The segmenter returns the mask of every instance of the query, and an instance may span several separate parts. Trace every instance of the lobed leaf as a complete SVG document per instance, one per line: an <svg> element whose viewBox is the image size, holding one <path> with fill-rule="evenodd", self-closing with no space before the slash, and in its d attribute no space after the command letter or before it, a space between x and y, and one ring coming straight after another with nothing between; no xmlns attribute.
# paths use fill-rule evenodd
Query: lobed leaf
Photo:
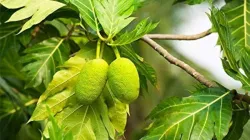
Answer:
<svg viewBox="0 0 250 140"><path fill-rule="evenodd" d="M21 27L20 28L20 23L6 23L4 24L0 24L0 41L7 37L12 35L18 31ZM2 45L1 46L2 48Z"/></svg>
<svg viewBox="0 0 250 140"><path fill-rule="evenodd" d="M60 8L66 5L64 4L56 1L48 0L25 0L21 2L19 1L21 0L16 0L12 1L8 0L2 0L1 2L0 0L0 4L2 4L8 8L14 8L12 9L21 8L15 12L9 19L7 22L19 21L31 17L31 19L26 22L19 33L20 33L29 28L39 23L43 20L49 15Z"/></svg>
<svg viewBox="0 0 250 140"><path fill-rule="evenodd" d="M240 58L240 54L244 53L245 51L244 47L245 48L250 49L250 36L249 38L250 30L250 24L249 26L250 20L250 1L248 0L239 0L235 1L236 0L233 1L228 3L224 6L222 7L221 11L224 12L226 18L227 18L229 26L231 31L230 33L233 38L233 45L236 55L235 54L236 60L239 60Z"/></svg>
<svg viewBox="0 0 250 140"><path fill-rule="evenodd" d="M43 83L44 83L46 87L51 80L52 76L56 71L56 67L63 64L66 59L68 58L69 54L69 49L67 45L68 44L63 43L64 39L58 40L56 38L52 38L47 40L46 40L32 47L28 48L24 51L26 54L25 56L21 57L21 63L26 64L23 68L22 71L26 72L27 74L27 81L26 87L36 87Z"/></svg>
<svg viewBox="0 0 250 140"><path fill-rule="evenodd" d="M115 129L118 133L123 134L126 126L127 120L127 114L129 111L129 105L121 102L117 99L115 98L113 93L110 88L108 84L107 85L107 90L105 94L104 92L104 98L107 103L110 103L106 106L108 106L108 115L110 119L110 121Z"/></svg>
<svg viewBox="0 0 250 140"><path fill-rule="evenodd" d="M87 140L102 139L108 139L108 134L99 116L101 114L99 114L94 106L90 106L75 105L75 106L66 108L61 112L57 114L55 118L58 120L59 125L61 125L65 127L64 131L66 132L71 131L73 132L73 136L75 140L82 140L89 139Z"/></svg>
<svg viewBox="0 0 250 140"><path fill-rule="evenodd" d="M25 79L25 75L22 71L21 73L22 66L20 62L19 63L20 57L19 53L20 46L18 43L18 41L15 36L10 36L5 38L1 40L0 41L0 62L0 76L5 77L3 76L8 76L24 80Z"/></svg>
<svg viewBox="0 0 250 140"><path fill-rule="evenodd" d="M249 119L243 128L243 132L241 137L240 140L248 140L250 138L249 134L250 132L250 122ZM241 115L241 117L242 117L242 116Z"/></svg>
<svg viewBox="0 0 250 140"><path fill-rule="evenodd" d="M135 1L131 0L108 0L102 1L98 0L94 0L94 3L97 17L99 21L102 26L104 31L108 36L109 39L111 39L124 28L131 22L135 19L133 17L129 17L133 12L134 8L133 3Z"/></svg>
<svg viewBox="0 0 250 140"><path fill-rule="evenodd" d="M159 23L152 23L147 20L149 19L145 19L143 20L137 25L133 31L128 31L123 34L122 34L113 42L109 43L110 46L121 46L129 44L139 39L143 36L148 33L154 29L155 29L158 24Z"/></svg>
<svg viewBox="0 0 250 140"><path fill-rule="evenodd" d="M238 67L237 63L236 56L235 52L237 52L236 48L234 47L232 34L231 33L231 29L229 28L229 24L226 17L223 12L215 8L212 8L211 13L210 19L212 23L214 28L215 28L219 35L220 41L221 46L224 52L226 58L227 58L231 68L236 71L238 71Z"/></svg>
<svg viewBox="0 0 250 140"><path fill-rule="evenodd" d="M248 0L244 1L240 0L238 1L230 1L220 10L213 8L212 9L210 18L213 24L215 30L218 32L220 40L220 44L222 48L224 53L224 57L222 61L223 62L223 66L228 75L229 75L235 79L241 81L244 89L248 90L250 86L249 74L247 73L249 70L248 59L249 61L249 46L248 41L249 43L248 29L249 27L248 22L249 9L250 9ZM245 72L241 72L242 69Z"/></svg>
<svg viewBox="0 0 250 140"><path fill-rule="evenodd" d="M40 97L36 108L33 113L31 119L30 117L30 121L38 120L42 120L48 117L47 110L46 106L48 106L52 113L54 114L62 110L67 103L68 99L74 95L74 85L77 79L78 74L79 74L82 67L86 60L78 56L75 56L66 61L64 65L63 64L63 69L57 72L54 76L52 81L49 85L46 90Z"/></svg>
<svg viewBox="0 0 250 140"><path fill-rule="evenodd" d="M97 30L96 27L97 29L96 25L98 25L97 23L97 19L95 14L95 10L93 0L71 0L70 2L78 8L81 15L81 16L84 20L93 30Z"/></svg>
<svg viewBox="0 0 250 140"><path fill-rule="evenodd" d="M4 39L0 39L0 59L3 59L6 55L8 51L9 49L10 51L10 48L14 47L12 46L17 46L17 41L15 36L11 35L11 36L3 38Z"/></svg>
<svg viewBox="0 0 250 140"><path fill-rule="evenodd" d="M65 134L62 129L62 128L59 127L56 120L52 114L49 109L47 110L49 113L49 120L51 124L52 125L48 126L48 131L50 139L51 140L73 140L73 136L71 132L69 132ZM47 137L43 136L43 139L46 140L46 138Z"/></svg>
<svg viewBox="0 0 250 140"><path fill-rule="evenodd" d="M223 140L237 140L241 138L243 132L243 128L246 123L248 122L249 118L249 107L245 107L243 106L248 106L248 104L243 103L242 105L234 104L233 107L232 125L230 128L229 133L227 135Z"/></svg>
<svg viewBox="0 0 250 140"><path fill-rule="evenodd" d="M153 121L146 136L142 138L143 140L156 139L172 139L170 140L181 139L185 140L194 139L212 139L215 135L218 140L222 140L223 138L228 132L232 115L232 106L230 101L232 98L230 92L223 89L217 88L209 88L207 89L201 89L197 91L189 97L179 98L170 98L166 100L160 104L153 110L149 116Z"/></svg>
<svg viewBox="0 0 250 140"><path fill-rule="evenodd" d="M21 0L0 0L0 4L1 4L7 8L9 9L13 9L20 8L26 5L30 0L25 0L19 1Z"/></svg>

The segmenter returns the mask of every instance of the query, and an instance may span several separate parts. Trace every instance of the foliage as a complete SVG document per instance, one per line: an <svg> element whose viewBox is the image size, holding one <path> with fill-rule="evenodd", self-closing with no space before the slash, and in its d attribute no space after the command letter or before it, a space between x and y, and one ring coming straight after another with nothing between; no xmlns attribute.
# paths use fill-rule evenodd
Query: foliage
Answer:
<svg viewBox="0 0 250 140"><path fill-rule="evenodd" d="M32 18L25 23L19 33L39 23L43 20L49 15L58 9L64 6L64 4L55 1L49 0L42 0L44 1L36 0L31 0L33 1L26 0L22 1L18 0L13 0L15 1L0 1L0 5L1 4L7 8L12 9L14 9L21 8L12 15L7 22L19 21L30 17L32 16Z"/></svg>
<svg viewBox="0 0 250 140"><path fill-rule="evenodd" d="M52 115L49 109L47 107L47 111L49 112L49 121L51 125L49 126L48 127L49 134L50 140L73 140L73 136L71 132L64 134L63 130L59 127L55 119ZM44 137L43 135L43 139L46 139L45 135Z"/></svg>
<svg viewBox="0 0 250 140"><path fill-rule="evenodd" d="M138 24L133 31L128 31L123 34L116 39L115 41L110 43L109 45L112 46L121 46L129 44L139 39L144 35L149 32L153 30L158 24L148 23L148 19L144 19L146 20L143 20L139 23Z"/></svg>
<svg viewBox="0 0 250 140"><path fill-rule="evenodd" d="M31 47L26 49L24 52L26 55L20 58L21 63L26 64L23 68L22 71L27 72L27 77L28 81L26 87L30 87L34 86L35 87L43 83L47 86L51 80L51 75L55 75L56 67L63 64L68 58L69 54L69 49L67 45L68 44L63 43L64 39L59 40L55 38L51 38L42 42Z"/></svg>
<svg viewBox="0 0 250 140"><path fill-rule="evenodd" d="M129 59L136 67L140 80L140 91L145 90L149 92L148 83L158 88L156 72L137 52L138 48L133 48L139 39L156 28L158 23L152 22L149 17L135 20L137 18L135 12L146 3L151 1L141 0L39 0L0 0L0 90L0 127L1 139L15 139L19 137L26 139L40 139L41 130L43 139L88 140L118 139L126 132L126 128L130 104L124 103L114 96L111 85L107 82L96 100L87 105L80 102L76 96L75 86L79 81L79 75L87 62L96 58L102 58L109 64L117 58L124 57ZM199 87L187 97L169 97L157 105L148 116L150 123L141 139L149 140L154 139L188 139L213 139L224 140L249 139L248 133L249 129L249 104L241 100L234 100L234 92L222 87ZM226 1L226 5L219 9L213 6L213 0L208 0L211 6L211 13L208 14L212 24L213 31L219 33L219 45L223 52L222 60L223 66L228 75L242 83L242 91L247 92L250 88L250 65L249 34L250 0L232 0ZM206 0L175 0L174 3L184 2L191 5L200 4ZM7 131L15 133L9 137ZM117 73L120 78L127 78ZM133 86L138 80L129 84ZM135 92L139 90L136 84ZM133 77L126 79L131 81Z"/></svg>
<svg viewBox="0 0 250 140"><path fill-rule="evenodd" d="M218 140L222 140L227 133L230 125L231 117L232 113L231 102L227 102L232 98L229 91L217 88L213 88L209 89L199 89L190 96L182 99L178 98L170 98L166 100L157 106L151 113L148 117L154 120L152 124L149 129L149 133L143 139L147 140L150 139L173 139L173 140L182 138L183 139L212 139L215 135ZM165 118L168 117L168 119Z"/></svg>

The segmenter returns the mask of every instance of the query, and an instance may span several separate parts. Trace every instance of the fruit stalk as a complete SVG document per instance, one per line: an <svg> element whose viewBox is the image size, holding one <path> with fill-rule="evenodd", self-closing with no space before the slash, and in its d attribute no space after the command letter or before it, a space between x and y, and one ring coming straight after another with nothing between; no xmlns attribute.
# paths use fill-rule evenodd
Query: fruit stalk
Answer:
<svg viewBox="0 0 250 140"><path fill-rule="evenodd" d="M101 49L100 54L100 58L104 57L103 56L105 45L105 43L103 42L101 42Z"/></svg>
<svg viewBox="0 0 250 140"><path fill-rule="evenodd" d="M101 40L99 39L97 43L96 54L96 59L99 59L100 57L101 44Z"/></svg>
<svg viewBox="0 0 250 140"><path fill-rule="evenodd" d="M115 46L112 47L115 54L116 58L121 58L118 48Z"/></svg>

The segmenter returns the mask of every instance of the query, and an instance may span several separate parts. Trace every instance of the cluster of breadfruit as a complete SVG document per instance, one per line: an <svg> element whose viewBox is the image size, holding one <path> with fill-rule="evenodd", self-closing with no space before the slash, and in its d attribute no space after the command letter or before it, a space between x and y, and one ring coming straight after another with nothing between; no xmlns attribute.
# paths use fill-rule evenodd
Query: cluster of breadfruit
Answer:
<svg viewBox="0 0 250 140"><path fill-rule="evenodd" d="M132 102L138 98L140 85L139 82L139 78L137 70L135 66L129 59L125 58L117 58L117 59L113 61L109 66L106 61L102 59L95 59L87 62L84 66L79 75L77 84L76 85L75 89L76 93L75 93L77 98L81 104L86 105L88 105L94 102L101 94L107 82L108 82L110 88L115 97L122 102L128 104Z"/></svg>

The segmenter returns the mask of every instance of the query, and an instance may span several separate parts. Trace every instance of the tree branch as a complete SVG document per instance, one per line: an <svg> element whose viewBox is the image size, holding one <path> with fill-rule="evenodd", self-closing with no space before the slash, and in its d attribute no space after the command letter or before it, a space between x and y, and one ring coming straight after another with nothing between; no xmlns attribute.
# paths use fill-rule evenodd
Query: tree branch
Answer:
<svg viewBox="0 0 250 140"><path fill-rule="evenodd" d="M200 82L201 83L208 87L211 87L215 85L214 83L206 79L203 75L198 72L193 68L187 64L171 55L171 54L157 43L148 37L148 35L146 35L142 37L142 40L152 47L155 50L161 55L168 61L172 64L173 64L179 67L184 70L190 75Z"/></svg>
<svg viewBox="0 0 250 140"><path fill-rule="evenodd" d="M180 35L164 34L149 34L146 36L152 39L163 40L195 40L200 39L209 35L212 33L211 30L211 29L208 30L203 32L195 35Z"/></svg>
<svg viewBox="0 0 250 140"><path fill-rule="evenodd" d="M234 100L243 101L250 104L250 96L246 93L245 95L241 94L238 94L236 90L235 90L230 91L234 94Z"/></svg>
<svg viewBox="0 0 250 140"><path fill-rule="evenodd" d="M215 83L211 81L206 79L205 76L204 76L198 72L193 68L184 62L178 59L173 56L165 49L153 40L146 35L141 38L145 43L146 43L149 45L156 51L161 55L169 62L179 67L184 70L190 75L196 79L198 81L204 85L208 87L216 87L216 85ZM234 95L234 100L244 101L245 102L250 104L250 96L246 95L248 94L243 95L238 93L237 92L236 90L232 90L232 92Z"/></svg>

